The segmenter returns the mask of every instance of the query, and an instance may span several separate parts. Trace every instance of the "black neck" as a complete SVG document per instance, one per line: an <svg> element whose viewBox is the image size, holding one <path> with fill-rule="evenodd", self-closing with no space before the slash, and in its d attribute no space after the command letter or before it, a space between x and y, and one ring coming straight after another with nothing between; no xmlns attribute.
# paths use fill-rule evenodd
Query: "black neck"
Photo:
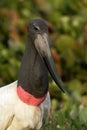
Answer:
<svg viewBox="0 0 87 130"><path fill-rule="evenodd" d="M38 98L42 97L47 93L48 89L48 74L47 69L43 60L39 55L36 50L33 43L32 44L31 40L28 39L28 41L24 54L21 65L19 73L18 82L18 86L22 86L24 90L36 97Z"/></svg>

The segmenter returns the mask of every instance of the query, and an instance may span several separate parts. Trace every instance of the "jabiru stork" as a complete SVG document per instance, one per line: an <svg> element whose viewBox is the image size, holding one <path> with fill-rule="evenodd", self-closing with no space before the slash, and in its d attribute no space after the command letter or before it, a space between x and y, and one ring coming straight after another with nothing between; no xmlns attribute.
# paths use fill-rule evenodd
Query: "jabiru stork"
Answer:
<svg viewBox="0 0 87 130"><path fill-rule="evenodd" d="M48 71L50 74L55 82L62 91L65 92L65 89L64 89L60 78L58 74L53 60L51 54L49 46L48 33L48 28L44 20L40 19L33 19L29 24L27 30L27 42L25 50L21 64L18 77L18 80L8 85L4 86L0 88L0 130L30 130L35 129L33 130L38 130L42 127L43 123L47 121L50 111L50 95L48 89Z"/></svg>

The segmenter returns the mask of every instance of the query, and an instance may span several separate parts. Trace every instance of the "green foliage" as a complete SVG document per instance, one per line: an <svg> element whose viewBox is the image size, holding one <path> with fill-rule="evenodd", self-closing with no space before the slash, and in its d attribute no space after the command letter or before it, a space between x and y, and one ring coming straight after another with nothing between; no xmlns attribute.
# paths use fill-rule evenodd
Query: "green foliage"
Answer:
<svg viewBox="0 0 87 130"><path fill-rule="evenodd" d="M31 0L33 1L25 0L0 0L0 86L7 84L17 79L19 67L20 67L20 63L24 50L27 39L26 31L27 29L27 25L30 20L34 18L42 18L46 20L48 25L50 35L50 39L52 48L52 54L55 62L59 73L62 78L64 85L65 89L69 92L69 97L67 94L63 94L57 87L50 77L49 89L51 96L52 99L51 104L51 111L49 123L43 128L40 130L87 130L87 1L85 0L54 0Z"/></svg>

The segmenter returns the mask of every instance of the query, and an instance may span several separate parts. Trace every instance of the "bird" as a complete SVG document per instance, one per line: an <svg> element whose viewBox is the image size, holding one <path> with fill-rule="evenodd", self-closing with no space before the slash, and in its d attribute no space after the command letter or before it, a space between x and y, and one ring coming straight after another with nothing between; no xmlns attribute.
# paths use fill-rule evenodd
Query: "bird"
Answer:
<svg viewBox="0 0 87 130"><path fill-rule="evenodd" d="M0 121L0 130L38 130L48 121L50 113L50 102L49 83L49 75L47 74L50 74L57 85L65 94L66 90L64 89L62 81L59 75L55 66L54 60L53 60L50 49L50 45L48 37L48 27L44 19L36 18L36 19L32 19L29 23L27 27L27 40L25 49L21 63L19 70L18 76L17 80L7 85L1 87L0 90L0 114L1 112Z"/></svg>

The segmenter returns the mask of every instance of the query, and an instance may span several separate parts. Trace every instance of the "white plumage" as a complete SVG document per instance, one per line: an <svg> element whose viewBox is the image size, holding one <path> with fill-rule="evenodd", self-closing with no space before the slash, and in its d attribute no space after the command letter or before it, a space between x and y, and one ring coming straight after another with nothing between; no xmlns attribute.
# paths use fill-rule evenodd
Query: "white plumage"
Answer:
<svg viewBox="0 0 87 130"><path fill-rule="evenodd" d="M0 130L27 130L34 129L39 130L42 125L43 119L45 122L48 118L50 107L50 98L49 93L48 93L46 98L43 103L42 102L40 106L34 106L28 105L22 102L19 98L16 91L17 91L17 81L14 82L8 85L1 88L0 89L0 114L1 112L0 121ZM45 117L45 121L44 119Z"/></svg>

